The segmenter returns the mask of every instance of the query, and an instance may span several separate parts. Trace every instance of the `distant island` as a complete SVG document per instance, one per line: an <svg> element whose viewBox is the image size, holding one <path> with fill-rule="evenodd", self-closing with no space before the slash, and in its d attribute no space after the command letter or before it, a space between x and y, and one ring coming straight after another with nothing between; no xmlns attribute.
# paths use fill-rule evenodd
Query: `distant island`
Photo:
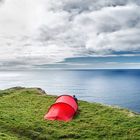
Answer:
<svg viewBox="0 0 140 140"><path fill-rule="evenodd" d="M140 114L135 113L128 110L115 107L111 106L107 106L96 103L90 103L83 101L78 101L79 107L79 111L72 121L68 122L52 121L47 121L42 118L48 110L49 106L56 100L56 96L49 95L39 88L31 88L15 87L8 89L4 90L0 90L0 139L3 140L43 140L66 139L76 139L83 140L89 139L94 140L113 140L117 139L122 140L128 140L126 139L136 140L140 139Z"/></svg>

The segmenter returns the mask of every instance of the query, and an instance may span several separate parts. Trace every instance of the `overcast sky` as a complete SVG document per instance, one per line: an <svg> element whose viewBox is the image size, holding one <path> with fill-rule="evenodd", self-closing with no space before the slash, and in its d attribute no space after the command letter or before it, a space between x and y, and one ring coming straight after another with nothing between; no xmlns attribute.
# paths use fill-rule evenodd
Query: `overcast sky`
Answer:
<svg viewBox="0 0 140 140"><path fill-rule="evenodd" d="M25 68L40 67L46 68L50 67L57 68L57 67L64 68L140 68L140 0L0 0L0 69L9 69L27 67Z"/></svg>

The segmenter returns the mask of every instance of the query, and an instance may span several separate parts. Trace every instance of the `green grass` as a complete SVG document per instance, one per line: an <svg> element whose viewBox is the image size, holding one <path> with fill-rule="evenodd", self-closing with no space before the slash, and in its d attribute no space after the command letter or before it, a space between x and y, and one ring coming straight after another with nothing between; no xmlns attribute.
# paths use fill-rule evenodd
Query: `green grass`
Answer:
<svg viewBox="0 0 140 140"><path fill-rule="evenodd" d="M0 92L0 140L57 140L61 140L65 139L69 140L73 139L88 140L140 140L140 115L127 110L101 105L102 104L83 102L85 101L79 101L79 113L73 120L69 122L51 121L47 121L43 119L43 118L49 107L54 102L56 97L43 94L40 89L34 89L15 88L1 91Z"/></svg>

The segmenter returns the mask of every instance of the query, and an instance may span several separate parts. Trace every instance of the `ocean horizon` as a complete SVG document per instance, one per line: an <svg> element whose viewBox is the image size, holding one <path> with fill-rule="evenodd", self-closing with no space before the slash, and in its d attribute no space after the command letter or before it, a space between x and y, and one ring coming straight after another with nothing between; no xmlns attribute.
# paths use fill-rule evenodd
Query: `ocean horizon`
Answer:
<svg viewBox="0 0 140 140"><path fill-rule="evenodd" d="M0 71L0 89L5 89L18 86L29 87L37 87L41 88L46 91L47 94L56 95L68 94L72 95L76 95L76 97L80 100L82 100L90 102L95 102L110 105L118 106L120 107L129 109L133 111L138 112L140 113L140 85L139 87L140 79L140 70L138 69L52 69L45 69L41 70L20 70L4 71Z"/></svg>

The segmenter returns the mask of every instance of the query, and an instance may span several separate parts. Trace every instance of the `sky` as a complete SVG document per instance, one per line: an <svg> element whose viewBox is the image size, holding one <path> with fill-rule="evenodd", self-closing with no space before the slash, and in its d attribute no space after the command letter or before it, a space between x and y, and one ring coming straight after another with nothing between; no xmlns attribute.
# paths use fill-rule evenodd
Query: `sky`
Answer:
<svg viewBox="0 0 140 140"><path fill-rule="evenodd" d="M134 68L139 69L140 67L140 0L58 0L0 0L0 69L8 69L52 68L89 68L104 68Z"/></svg>

